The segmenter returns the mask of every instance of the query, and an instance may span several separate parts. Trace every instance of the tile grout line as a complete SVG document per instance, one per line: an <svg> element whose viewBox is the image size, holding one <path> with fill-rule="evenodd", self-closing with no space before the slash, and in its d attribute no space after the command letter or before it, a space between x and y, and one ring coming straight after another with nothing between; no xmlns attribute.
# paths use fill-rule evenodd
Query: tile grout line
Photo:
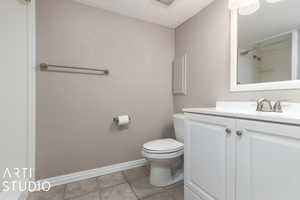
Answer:
<svg viewBox="0 0 300 200"><path fill-rule="evenodd" d="M113 187L117 186L128 183L126 182L121 182L123 183L118 183L114 185L108 186L103 188L99 188L103 190L112 188Z"/></svg>
<svg viewBox="0 0 300 200"><path fill-rule="evenodd" d="M171 193L169 188L169 190L167 189L166 191L171 198L172 200L176 200L175 199Z"/></svg>
<svg viewBox="0 0 300 200"><path fill-rule="evenodd" d="M97 199L102 200L101 191L100 189L98 192L99 198Z"/></svg>
<svg viewBox="0 0 300 200"><path fill-rule="evenodd" d="M123 170L122 172L121 172L125 180L129 186L131 190L135 196L137 200L141 200L140 199L137 195L132 186L130 182L126 176Z"/></svg>
<svg viewBox="0 0 300 200"><path fill-rule="evenodd" d="M98 182L98 177L101 177L99 176L94 178L96 178L97 188L98 186L98 192L99 198L97 199L102 200L102 195L101 197L102 191L102 190L99 180Z"/></svg>
<svg viewBox="0 0 300 200"><path fill-rule="evenodd" d="M164 187L159 187L163 190L160 192L159 192L152 194L148 195L144 197L139 198L135 191L134 190L132 185L128 178L126 176L123 170L122 173L123 174L131 189L137 198L139 200L143 200L159 194L166 193L170 196L170 198L174 200L173 196L171 195L170 194L166 188ZM140 180L144 178L149 178L149 175L145 172L143 170L143 174L146 176L142 178L139 178L132 180L132 182ZM144 167L146 167L145 165Z"/></svg>
<svg viewBox="0 0 300 200"><path fill-rule="evenodd" d="M64 186L63 184L64 190L63 195L63 199L65 200L65 197L67 184L65 184Z"/></svg>
<svg viewBox="0 0 300 200"><path fill-rule="evenodd" d="M127 182L127 181L124 176L123 174L122 174L125 181L125 182L115 184L110 186L104 187L102 188L99 182L97 180L97 182L99 185L99 189L102 190L109 189L110 188L124 184L128 183ZM115 172L118 173L120 172ZM100 175L99 177L101 177Z"/></svg>
<svg viewBox="0 0 300 200"><path fill-rule="evenodd" d="M119 171L121 172L116 172L112 174L118 173L122 173L121 174L124 179L124 182L118 183L110 186L104 187L102 189L100 182L99 183L98 178L102 176L97 177L96 176L97 180L97 183L99 187L99 190L100 200L102 199L102 195L100 195L104 192L102 191L108 189L118 186L119 186L123 184L127 184L129 185L128 181L126 179L125 174L124 176L123 171ZM107 175L102 175L105 176Z"/></svg>
<svg viewBox="0 0 300 200"><path fill-rule="evenodd" d="M157 195L165 193L167 193L169 197L173 200L175 200L171 194L167 191L163 191L156 193L145 197L142 199L144 199Z"/></svg>

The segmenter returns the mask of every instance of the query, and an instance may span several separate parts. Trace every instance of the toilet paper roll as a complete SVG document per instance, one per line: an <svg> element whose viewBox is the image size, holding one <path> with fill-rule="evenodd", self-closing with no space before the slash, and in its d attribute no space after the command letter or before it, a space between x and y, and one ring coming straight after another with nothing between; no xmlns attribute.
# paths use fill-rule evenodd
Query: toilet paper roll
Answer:
<svg viewBox="0 0 300 200"><path fill-rule="evenodd" d="M130 123L130 117L127 115L121 115L123 116L119 116L113 120L117 123L118 126L122 126L127 125Z"/></svg>

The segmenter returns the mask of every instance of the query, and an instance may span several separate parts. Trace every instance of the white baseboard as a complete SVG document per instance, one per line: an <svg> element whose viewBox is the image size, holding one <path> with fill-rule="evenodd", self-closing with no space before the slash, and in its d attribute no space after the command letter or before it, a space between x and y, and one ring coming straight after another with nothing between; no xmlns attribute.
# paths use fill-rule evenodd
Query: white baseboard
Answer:
<svg viewBox="0 0 300 200"><path fill-rule="evenodd" d="M39 180L40 181L49 181L52 187L61 185L78 181L96 177L109 174L134 168L138 167L145 166L147 162L146 159L141 159L139 160L131 161L123 163L116 164L109 166L83 171L78 172L60 176L48 178L47 179Z"/></svg>

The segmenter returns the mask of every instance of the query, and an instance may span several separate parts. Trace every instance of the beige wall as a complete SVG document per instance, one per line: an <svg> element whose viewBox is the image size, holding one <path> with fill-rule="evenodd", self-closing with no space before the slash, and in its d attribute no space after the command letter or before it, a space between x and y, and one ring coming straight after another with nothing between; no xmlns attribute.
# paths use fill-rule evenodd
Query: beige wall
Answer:
<svg viewBox="0 0 300 200"><path fill-rule="evenodd" d="M229 73L230 66L229 65L229 48L230 44L229 40L230 18L228 7L227 0L216 0L211 5L189 20L175 30L175 51L176 57L180 56L187 52L188 54L188 96L176 96L174 99L175 111L180 111L182 107L214 106L217 100L253 100L262 97L266 97L272 99L281 99L293 101L300 101L300 90L269 91L261 92L245 92L233 93L229 91L230 74Z"/></svg>
<svg viewBox="0 0 300 200"><path fill-rule="evenodd" d="M38 72L37 83L37 177L43 178L61 175L78 171L91 169L141 158L140 153L142 144L150 140L173 135L172 120L173 107L171 89L171 63L174 57L174 31L166 28L110 13L103 10L82 5L69 0L38 0L37 5L37 63L43 62L62 65L87 66L95 66L101 68L107 68L111 72L109 76L98 76L45 72ZM113 116L128 114L134 119L128 129L119 130L112 123Z"/></svg>

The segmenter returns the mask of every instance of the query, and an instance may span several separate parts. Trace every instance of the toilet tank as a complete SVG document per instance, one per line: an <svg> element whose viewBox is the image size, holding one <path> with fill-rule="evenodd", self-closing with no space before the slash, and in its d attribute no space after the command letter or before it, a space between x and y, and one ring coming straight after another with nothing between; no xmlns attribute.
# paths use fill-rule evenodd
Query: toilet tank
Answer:
<svg viewBox="0 0 300 200"><path fill-rule="evenodd" d="M176 140L180 142L184 143L184 122L185 116L182 114L174 114L173 117L173 121L175 132Z"/></svg>

